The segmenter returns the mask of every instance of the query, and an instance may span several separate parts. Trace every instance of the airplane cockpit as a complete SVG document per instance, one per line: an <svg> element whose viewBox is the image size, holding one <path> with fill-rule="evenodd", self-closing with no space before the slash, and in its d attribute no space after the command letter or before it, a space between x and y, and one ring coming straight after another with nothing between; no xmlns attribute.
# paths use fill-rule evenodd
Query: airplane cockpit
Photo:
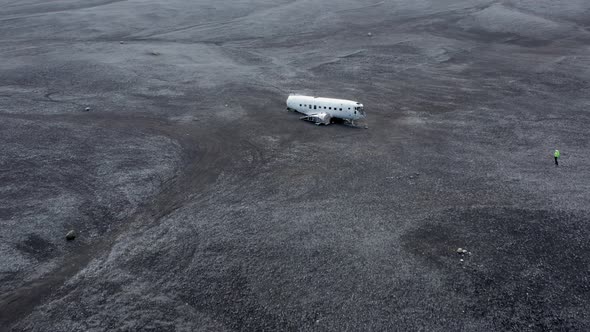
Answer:
<svg viewBox="0 0 590 332"><path fill-rule="evenodd" d="M365 115L364 110L364 106L362 104L358 103L356 104L359 106L354 107L355 113L356 114L357 112L362 116L364 117Z"/></svg>

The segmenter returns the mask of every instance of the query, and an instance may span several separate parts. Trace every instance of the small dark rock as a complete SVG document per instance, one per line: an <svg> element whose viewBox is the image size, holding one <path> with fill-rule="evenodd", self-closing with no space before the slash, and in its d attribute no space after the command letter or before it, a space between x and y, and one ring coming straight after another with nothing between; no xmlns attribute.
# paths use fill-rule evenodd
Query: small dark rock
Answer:
<svg viewBox="0 0 590 332"><path fill-rule="evenodd" d="M74 230L70 230L66 235L66 240L71 241L75 239L77 235L75 231Z"/></svg>
<svg viewBox="0 0 590 332"><path fill-rule="evenodd" d="M83 110L87 112L91 110L90 107L87 107Z"/></svg>

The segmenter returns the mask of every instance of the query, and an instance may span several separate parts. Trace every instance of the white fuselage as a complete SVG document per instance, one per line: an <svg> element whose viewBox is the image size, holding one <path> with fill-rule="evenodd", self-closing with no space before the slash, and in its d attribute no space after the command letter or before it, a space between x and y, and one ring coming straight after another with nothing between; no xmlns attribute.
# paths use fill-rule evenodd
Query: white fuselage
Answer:
<svg viewBox="0 0 590 332"><path fill-rule="evenodd" d="M312 115L322 113L326 113L335 118L339 118L347 120L358 120L366 117L363 107L363 105L355 101L340 99L325 98L299 95L290 95L287 100L287 107L292 110L308 115Z"/></svg>

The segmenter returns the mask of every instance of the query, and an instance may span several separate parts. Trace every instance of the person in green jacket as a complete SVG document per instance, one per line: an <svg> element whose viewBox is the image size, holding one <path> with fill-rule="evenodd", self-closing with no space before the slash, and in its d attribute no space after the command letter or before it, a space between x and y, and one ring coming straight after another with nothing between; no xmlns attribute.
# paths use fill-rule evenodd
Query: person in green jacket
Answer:
<svg viewBox="0 0 590 332"><path fill-rule="evenodd" d="M557 167L558 165L558 158L560 157L560 153L559 150L555 150L554 154L555 164Z"/></svg>

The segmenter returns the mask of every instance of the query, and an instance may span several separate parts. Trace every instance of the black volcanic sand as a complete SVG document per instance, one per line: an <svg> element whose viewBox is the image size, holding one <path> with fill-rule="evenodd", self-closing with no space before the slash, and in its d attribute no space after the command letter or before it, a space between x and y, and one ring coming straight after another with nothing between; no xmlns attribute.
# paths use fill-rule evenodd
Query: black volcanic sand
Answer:
<svg viewBox="0 0 590 332"><path fill-rule="evenodd" d="M308 1L304 0L206 1L24 1L0 0L0 277L0 331L105 331L358 330L491 331L590 330L590 145L590 3L585 0L540 0ZM338 124L319 128L283 110L289 92L359 100L366 105L368 130ZM552 153L557 148L563 152L559 167L554 167ZM65 234L74 228L78 237L66 242ZM456 254L459 246L469 253Z"/></svg>

